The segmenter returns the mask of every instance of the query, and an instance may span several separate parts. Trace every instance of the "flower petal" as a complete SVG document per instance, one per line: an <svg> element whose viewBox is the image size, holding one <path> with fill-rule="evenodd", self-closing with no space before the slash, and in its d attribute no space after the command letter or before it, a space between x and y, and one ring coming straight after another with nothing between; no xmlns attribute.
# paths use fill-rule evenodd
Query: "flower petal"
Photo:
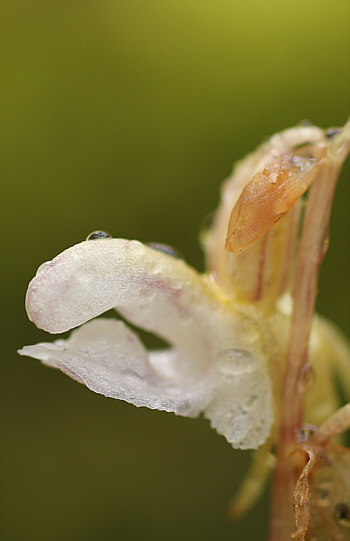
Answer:
<svg viewBox="0 0 350 541"><path fill-rule="evenodd" d="M269 388L269 376L259 358L252 355L248 349L241 349L233 348L221 353L216 363L216 368L221 380L215 391L215 396L205 410L205 415L211 422L212 427L225 436L228 441L236 448L257 448L256 442L264 443L270 433L273 420L271 394L265 390Z"/></svg>
<svg viewBox="0 0 350 541"><path fill-rule="evenodd" d="M206 277L199 274L182 261L143 245L139 242L120 239L108 239L83 242L68 249L41 268L28 287L26 302L29 318L39 327L52 333L62 332L79 325L115 307L120 313L133 323L164 338L179 352L178 375L180 379L186 377L189 384L207 372L213 357L218 351L227 349L233 342L244 343L244 337L235 330L235 324L242 318L225 304L220 292Z"/></svg>
<svg viewBox="0 0 350 541"><path fill-rule="evenodd" d="M190 389L178 388L171 377L172 369L171 364L176 361L176 354L173 350L151 353L149 362L147 351L136 335L121 321L100 318L89 322L73 332L67 340L58 340L53 343L43 343L32 346L26 346L18 353L41 360L44 364L57 368L95 392L111 398L124 400L139 407L143 406L175 413L186 416L197 416L210 399L212 390L211 382L201 382ZM167 374L163 374L165 365L168 365ZM163 364L163 371L158 367Z"/></svg>
<svg viewBox="0 0 350 541"><path fill-rule="evenodd" d="M94 391L116 398L121 398L136 405L172 411L179 414L193 416L203 411L217 429L236 447L258 447L269 435L273 421L272 392L268 366L271 350L266 331L258 311L253 307L233 304L207 275L200 275L183 262L135 241L120 239L105 239L84 242L70 248L40 269L28 288L27 309L29 317L39 326L51 332L61 332L84 322L113 307L132 322L166 339L175 348L147 355L140 344L136 349L135 338L127 340L113 330L112 336L102 328L99 321L89 323L72 333L70 340L24 348L21 353L31 355L61 369L85 384ZM130 357L131 369L126 367L126 360ZM120 369L121 358L125 360L124 369ZM103 347L99 347L101 332Z"/></svg>
<svg viewBox="0 0 350 541"><path fill-rule="evenodd" d="M173 412L179 415L193 417L204 411L205 416L211 421L211 425L235 447L242 448L256 448L269 436L273 419L270 386L264 366L246 350L232 349L222 353L216 360L210 373L189 387L186 381L179 382L177 372L178 352L171 349L152 352L148 353L138 338L123 322L112 319L99 318L85 324L73 332L67 340L58 340L53 343L42 343L32 346L26 346L18 353L41 360L46 365L57 368L77 381L86 385L90 390L111 398L124 400L136 406Z"/></svg>

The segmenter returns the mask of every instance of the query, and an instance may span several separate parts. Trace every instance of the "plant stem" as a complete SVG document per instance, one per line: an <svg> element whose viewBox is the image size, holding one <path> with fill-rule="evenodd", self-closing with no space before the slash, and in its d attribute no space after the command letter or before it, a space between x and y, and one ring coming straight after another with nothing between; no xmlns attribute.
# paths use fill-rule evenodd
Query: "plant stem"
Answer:
<svg viewBox="0 0 350 541"><path fill-rule="evenodd" d="M290 539L294 529L293 504L293 492L297 477L296 465L291 454L296 442L296 437L300 431L300 426L303 419L303 399L310 375L310 368L308 364L308 345L312 322L317 291L317 284L319 268L328 244L328 227L331 205L342 159L336 157L325 147L324 164L309 191L307 206L298 256L294 289L294 304L284 380L281 403L281 411L277 455L277 461L272 490L272 502L269 541L286 541Z"/></svg>

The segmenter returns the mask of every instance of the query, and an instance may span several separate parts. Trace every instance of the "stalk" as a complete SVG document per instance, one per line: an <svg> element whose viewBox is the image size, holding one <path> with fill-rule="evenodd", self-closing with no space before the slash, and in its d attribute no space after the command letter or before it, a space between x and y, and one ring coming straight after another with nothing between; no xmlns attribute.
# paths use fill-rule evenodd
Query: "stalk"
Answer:
<svg viewBox="0 0 350 541"><path fill-rule="evenodd" d="M328 228L330 212L336 184L341 166L348 152L350 127L349 122L325 151L324 166L310 188L297 261L296 274L294 286L294 304L282 394L276 468L273 481L269 541L290 541L294 528L293 503L293 493L298 475L297 467L291 455L296 443L303 417L304 394L307 388L311 369L308 363L308 345L315 305L319 268L328 246Z"/></svg>

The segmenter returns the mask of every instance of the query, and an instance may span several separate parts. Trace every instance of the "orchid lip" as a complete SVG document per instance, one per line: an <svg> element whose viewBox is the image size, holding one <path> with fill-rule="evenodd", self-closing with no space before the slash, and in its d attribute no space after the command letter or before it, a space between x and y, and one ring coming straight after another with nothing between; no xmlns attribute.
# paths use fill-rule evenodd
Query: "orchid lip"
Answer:
<svg viewBox="0 0 350 541"><path fill-rule="evenodd" d="M121 239L102 239L95 242L86 241L70 248L46 264L29 285L26 302L28 314L36 325L52 333L57 333L78 327L67 341L59 340L49 346L45 343L24 348L20 353L38 358L44 363L59 369L96 392L115 398L123 399L139 406L162 409L184 415L194 416L203 411L218 431L226 435L233 445L253 447L266 438L270 430L273 417L270 382L266 372L266 358L261 353L259 343L252 342L242 329L241 321L250 319L225 302L214 281L190 268L184 261L136 241ZM148 352L135 334L120 322L101 318L93 319L114 307L126 320L165 339L171 345L167 350ZM228 429L226 417L221 418L220 410L229 388L233 396L231 407L240 442L235 440L233 428ZM257 379L262 384L258 400L241 416L241 404L246 402L246 396L256 396ZM254 440L250 428L252 422L262 426ZM262 415L268 419L262 423Z"/></svg>

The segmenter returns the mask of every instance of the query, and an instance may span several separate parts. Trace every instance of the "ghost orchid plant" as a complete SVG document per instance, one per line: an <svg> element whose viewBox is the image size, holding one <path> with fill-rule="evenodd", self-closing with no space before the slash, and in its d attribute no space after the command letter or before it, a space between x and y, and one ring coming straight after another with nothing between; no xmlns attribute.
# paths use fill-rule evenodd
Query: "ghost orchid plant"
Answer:
<svg viewBox="0 0 350 541"><path fill-rule="evenodd" d="M319 424L337 409L339 401L331 373L337 370L343 383L347 378L348 346L338 330L325 320L313 315L317 270L326 246L328 216L336 179L349 147L349 123L342 129L323 130L308 124L302 124L273 136L253 153L236 165L232 175L223 185L221 201L212 223L202 236L207 265L206 273L200 274L161 245L146 245L134 240L114 239L104 232L94 232L87 239L40 266L28 289L25 306L29 317L40 329L56 334L75 328L68 339L24 347L18 353L41 360L44 364L57 368L97 393L141 406L193 417L203 413L214 428L236 448L259 448L250 474L234 504L233 514L240 514L254 501L271 463L270 450L274 443L279 442L281 427L288 432L287 441L291 441L300 427L303 397L306 386L300 386L300 377L305 381L312 366L316 376L307 393L305 410L308 423ZM167 349L148 351L135 333L123 321L97 317L112 308L132 324L158 335L171 345ZM301 240L300 232L305 203L303 196L311 185ZM283 378L287 370L289 374L289 383ZM277 482L277 493L284 483Z"/></svg>

